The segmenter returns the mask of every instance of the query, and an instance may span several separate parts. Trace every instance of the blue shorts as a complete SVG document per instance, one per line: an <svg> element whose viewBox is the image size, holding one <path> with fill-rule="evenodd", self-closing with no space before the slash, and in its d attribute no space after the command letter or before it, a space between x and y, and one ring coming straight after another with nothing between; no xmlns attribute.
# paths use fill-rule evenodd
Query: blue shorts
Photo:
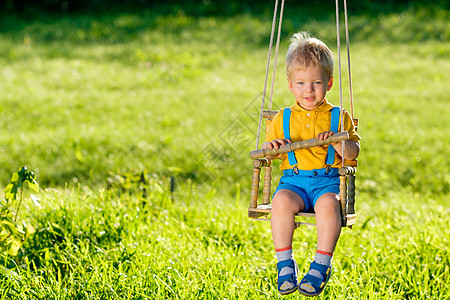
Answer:
<svg viewBox="0 0 450 300"><path fill-rule="evenodd" d="M314 207L318 198L325 193L332 193L339 194L340 184L338 168L330 168L327 174L327 169L299 170L299 174L295 174L293 170L289 169L283 171L283 175L280 179L280 182L273 195L274 195L280 190L285 189L293 191L301 197L304 203L305 207L304 211L309 211Z"/></svg>

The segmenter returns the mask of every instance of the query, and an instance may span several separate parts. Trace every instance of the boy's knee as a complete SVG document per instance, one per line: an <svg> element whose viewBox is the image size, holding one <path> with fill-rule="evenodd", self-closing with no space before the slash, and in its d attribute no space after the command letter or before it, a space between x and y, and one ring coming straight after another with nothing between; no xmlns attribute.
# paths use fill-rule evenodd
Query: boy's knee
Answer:
<svg viewBox="0 0 450 300"><path fill-rule="evenodd" d="M285 195L287 194L283 192L279 192L273 197L272 202L272 209L274 209L286 207L289 205L290 199L288 195Z"/></svg>
<svg viewBox="0 0 450 300"><path fill-rule="evenodd" d="M300 196L296 195L294 192L290 191L280 190L282 191L277 192L273 198L272 201L272 210L279 211L285 211L287 210L292 211L295 213L300 210L304 209L304 205L303 201Z"/></svg>
<svg viewBox="0 0 450 300"><path fill-rule="evenodd" d="M319 212L327 212L331 213L334 212L340 212L340 204L338 195L337 195L333 193L328 193L323 195L316 201L315 208L316 213Z"/></svg>

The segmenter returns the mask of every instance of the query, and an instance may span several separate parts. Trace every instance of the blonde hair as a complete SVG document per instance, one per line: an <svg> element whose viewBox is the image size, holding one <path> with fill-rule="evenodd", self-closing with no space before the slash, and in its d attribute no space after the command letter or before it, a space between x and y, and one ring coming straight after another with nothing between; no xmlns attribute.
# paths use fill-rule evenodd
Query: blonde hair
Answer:
<svg viewBox="0 0 450 300"><path fill-rule="evenodd" d="M333 77L334 66L333 55L332 51L323 42L316 38L312 38L307 32L300 32L293 35L291 39L291 43L288 49L286 57L286 65L288 78L290 76L293 69L301 70L311 66L318 66L328 74L329 78Z"/></svg>

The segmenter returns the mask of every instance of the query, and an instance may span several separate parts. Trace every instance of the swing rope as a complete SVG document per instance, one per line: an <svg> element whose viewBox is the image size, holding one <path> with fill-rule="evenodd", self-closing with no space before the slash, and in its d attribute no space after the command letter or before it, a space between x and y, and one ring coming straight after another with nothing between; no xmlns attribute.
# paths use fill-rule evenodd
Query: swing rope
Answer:
<svg viewBox="0 0 450 300"><path fill-rule="evenodd" d="M269 71L271 58L271 54L272 50L276 23L278 7L278 0L276 0L275 5L271 33L266 69L264 85L262 98L260 112L258 127L257 133L255 150L259 149L259 142L262 122L263 112L265 104L265 98ZM284 0L282 0L278 33L276 48L275 58L274 74L272 80L271 94L269 101L269 110L271 110L274 85L275 70L276 62L278 54L280 39L282 19L284 6Z"/></svg>
<svg viewBox="0 0 450 300"><path fill-rule="evenodd" d="M339 89L340 109L341 131L342 133L344 130L344 123L343 102L342 86L341 65L340 45L340 41L339 8L339 0L335 0L336 8L336 19L337 41L337 45L338 67ZM345 141L342 141L342 165L344 168L345 162L345 158L344 160L345 154Z"/></svg>
<svg viewBox="0 0 450 300"><path fill-rule="evenodd" d="M281 34L281 29L283 17L284 5L284 0L282 0L280 12L279 22L278 29L277 37L276 50L274 60L273 73L272 77L271 94L270 94L268 110L271 110L273 97L274 86L276 71L278 53L279 53L280 38Z"/></svg>
<svg viewBox="0 0 450 300"><path fill-rule="evenodd" d="M351 114L352 120L354 117L353 101L352 82L351 70L350 61L350 47L349 36L348 23L347 2L348 1L344 0L344 7L345 25L346 37L347 55L349 82L349 87L350 107Z"/></svg>
<svg viewBox="0 0 450 300"><path fill-rule="evenodd" d="M344 131L344 121L343 104L342 83L341 64L340 41L339 3L339 0L336 0L336 19L337 41L337 49L339 72L339 87L340 107L341 131ZM352 120L354 116L353 105L353 101L352 82L351 75L350 56L350 52L348 22L347 4L346 0L343 0L344 4L345 29L346 39L347 59L348 65L349 85L350 108ZM342 141L342 166L345 167L345 141Z"/></svg>

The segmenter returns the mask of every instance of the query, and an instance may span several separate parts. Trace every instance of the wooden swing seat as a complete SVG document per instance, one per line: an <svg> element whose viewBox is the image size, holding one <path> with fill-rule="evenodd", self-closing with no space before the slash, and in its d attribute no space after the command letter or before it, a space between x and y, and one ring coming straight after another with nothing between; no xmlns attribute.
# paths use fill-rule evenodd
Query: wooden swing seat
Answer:
<svg viewBox="0 0 450 300"><path fill-rule="evenodd" d="M255 216L250 218L256 218L267 217L271 212L271 204L260 204L255 208L251 208L251 206L248 210L249 215ZM346 225L344 226L350 227L356 223L356 214L348 214L343 218ZM303 212L298 212L294 215L297 217L310 218L315 218L315 213Z"/></svg>
<svg viewBox="0 0 450 300"><path fill-rule="evenodd" d="M294 143L290 143L279 147L279 149L261 149L250 152L250 155L253 160L253 173L252 180L251 199L248 211L248 217L255 219L262 220L261 217L267 217L271 212L271 205L270 201L271 189L272 172L271 161L265 158L266 156L289 152L294 150L328 144L349 139L348 132L340 132L325 140L312 139ZM340 200L342 223L342 227L352 227L356 222L356 216L354 207L355 199L355 178L354 174L356 173L357 160L349 161L345 159L345 166L339 169L340 179ZM264 167L265 173L264 177L263 198L262 203L258 204L259 187L261 167ZM266 120L266 130L277 111L269 111L265 110L262 115ZM311 212L296 212L295 217L311 218L315 218L315 213ZM358 124L358 120L354 119L355 129ZM301 223L296 223L296 227L300 224L314 224L312 223Z"/></svg>

